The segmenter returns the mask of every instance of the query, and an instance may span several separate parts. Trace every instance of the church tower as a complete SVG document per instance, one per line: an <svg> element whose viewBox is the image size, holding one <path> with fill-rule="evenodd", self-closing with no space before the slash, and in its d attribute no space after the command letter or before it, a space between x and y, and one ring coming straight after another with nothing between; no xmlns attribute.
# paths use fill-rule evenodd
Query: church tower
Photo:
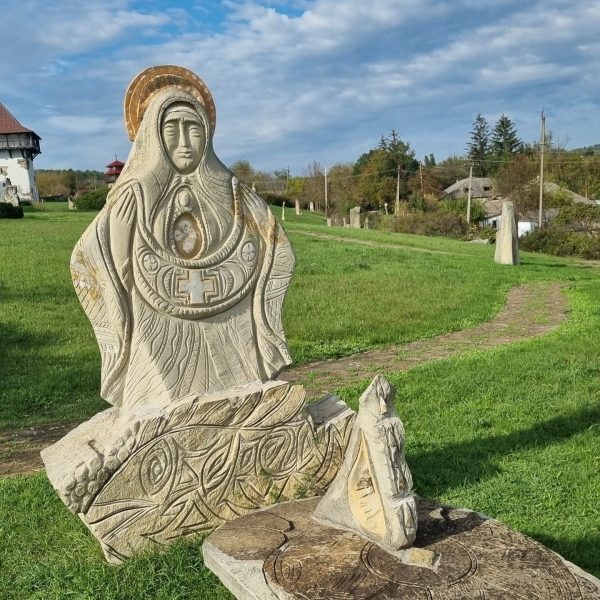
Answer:
<svg viewBox="0 0 600 600"><path fill-rule="evenodd" d="M33 131L21 125L13 115L0 102L0 194L4 201L11 201L17 204L22 200L36 201L40 198L35 184L33 160L40 152L40 137Z"/></svg>

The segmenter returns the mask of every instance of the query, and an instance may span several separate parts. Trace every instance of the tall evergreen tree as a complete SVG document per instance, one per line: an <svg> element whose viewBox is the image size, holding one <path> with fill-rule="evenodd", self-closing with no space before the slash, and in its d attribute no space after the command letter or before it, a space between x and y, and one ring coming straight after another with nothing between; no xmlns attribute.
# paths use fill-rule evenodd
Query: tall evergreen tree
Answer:
<svg viewBox="0 0 600 600"><path fill-rule="evenodd" d="M491 143L492 151L493 155L496 160L507 160L512 156L521 152L523 148L523 143L518 137L516 127L509 117L503 114L496 123L492 132Z"/></svg>
<svg viewBox="0 0 600 600"><path fill-rule="evenodd" d="M489 160L491 152L490 130L487 120L479 113L475 119L470 136L470 141L467 145L468 157L474 162L476 174L481 177L486 176L489 170L487 162Z"/></svg>

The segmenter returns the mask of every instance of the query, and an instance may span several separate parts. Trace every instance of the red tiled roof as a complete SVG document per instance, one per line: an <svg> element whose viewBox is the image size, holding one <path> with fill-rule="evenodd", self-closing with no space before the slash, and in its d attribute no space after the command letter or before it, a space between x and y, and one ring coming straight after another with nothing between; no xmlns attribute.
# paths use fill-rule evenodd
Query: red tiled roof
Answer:
<svg viewBox="0 0 600 600"><path fill-rule="evenodd" d="M121 171L121 170L114 169L111 169L103 174L106 176L117 175L120 175Z"/></svg>
<svg viewBox="0 0 600 600"><path fill-rule="evenodd" d="M25 133L35 133L29 129L22 126L16 119L6 108L1 102L0 105L0 134Z"/></svg>
<svg viewBox="0 0 600 600"><path fill-rule="evenodd" d="M124 167L125 163L116 160L109 164L105 166L108 168L119 167Z"/></svg>

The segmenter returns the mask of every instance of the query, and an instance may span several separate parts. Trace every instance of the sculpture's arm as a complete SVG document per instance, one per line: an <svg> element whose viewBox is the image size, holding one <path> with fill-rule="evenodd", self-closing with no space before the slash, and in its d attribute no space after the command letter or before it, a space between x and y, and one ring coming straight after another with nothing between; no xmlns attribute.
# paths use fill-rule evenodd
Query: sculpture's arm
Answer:
<svg viewBox="0 0 600 600"><path fill-rule="evenodd" d="M130 316L128 292L124 284L127 280L128 259L123 255L130 242L124 242L125 237L130 240L132 228L127 236L124 231L132 218L128 191L124 190L122 195L114 201L109 201L81 237L74 250L71 260L71 273L76 291L83 308L91 323L100 349L102 364L101 396L110 403L117 405L121 403L124 374L129 355L130 343Z"/></svg>
<svg viewBox="0 0 600 600"><path fill-rule="evenodd" d="M114 264L124 288L130 293L133 282L131 274L131 254L133 237L137 212L135 196L131 188L127 188L114 206L110 213L110 246Z"/></svg>

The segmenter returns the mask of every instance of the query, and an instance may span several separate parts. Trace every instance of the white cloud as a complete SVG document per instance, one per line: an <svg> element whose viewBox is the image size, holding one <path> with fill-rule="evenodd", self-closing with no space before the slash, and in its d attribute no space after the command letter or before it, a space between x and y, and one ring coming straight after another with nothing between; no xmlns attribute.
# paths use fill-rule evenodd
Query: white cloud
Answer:
<svg viewBox="0 0 600 600"><path fill-rule="evenodd" d="M172 1L162 10L159 2L145 3L124 0L88 1L84 6L73 0L9 2L9 30L14 33L25 16L40 34L30 49L0 66L6 93L32 111L30 119L18 114L28 127L45 127L43 164L53 164L53 156L69 157L69 151L56 147L69 137L53 134L73 132L70 143L72 166L92 167L129 146L120 119L123 94L130 80L142 69L153 64L180 64L196 71L213 91L218 113L216 147L228 163L243 156L267 170L289 162L298 173L309 159L351 161L378 141L379 135L395 127L422 153L462 152L474 114L481 112L492 117L504 112L516 119L521 135L529 140L537 135L535 116L542 105L552 112L555 132L568 133L573 102L597 106L600 53L597 38L600 22L600 0L540 0L534 3L495 0L486 3L463 0L451 3L432 0L303 0L288 2L227 2L219 9L223 22L212 22L211 2L199 2L187 9ZM586 128L578 120L573 145L600 142L600 129L595 118ZM84 134L86 153L77 151L83 143L76 133ZM101 144L86 143L97 134Z"/></svg>
<svg viewBox="0 0 600 600"><path fill-rule="evenodd" d="M97 117L67 116L52 116L47 119L48 124L61 132L85 134L91 134L100 132L109 128L109 123L106 118Z"/></svg>

